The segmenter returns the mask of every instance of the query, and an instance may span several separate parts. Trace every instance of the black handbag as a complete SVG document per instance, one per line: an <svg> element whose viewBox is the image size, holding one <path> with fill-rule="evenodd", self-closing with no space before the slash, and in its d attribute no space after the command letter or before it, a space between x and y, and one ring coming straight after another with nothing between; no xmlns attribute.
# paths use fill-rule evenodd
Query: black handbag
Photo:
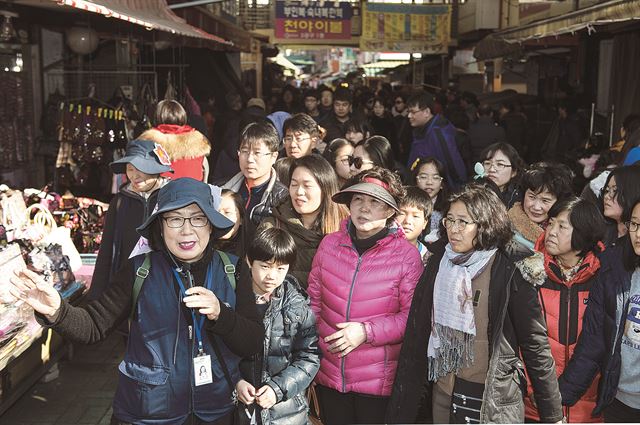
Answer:
<svg viewBox="0 0 640 425"><path fill-rule="evenodd" d="M480 423L480 413L482 405L484 389L484 384L470 382L460 378L456 378L454 386L453 393L451 400L450 423L467 424L473 424Z"/></svg>

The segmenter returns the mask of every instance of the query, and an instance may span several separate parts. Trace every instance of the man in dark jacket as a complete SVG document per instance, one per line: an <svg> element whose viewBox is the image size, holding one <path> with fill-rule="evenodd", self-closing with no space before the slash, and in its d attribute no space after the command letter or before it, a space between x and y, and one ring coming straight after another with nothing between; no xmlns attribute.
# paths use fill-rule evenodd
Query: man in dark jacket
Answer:
<svg viewBox="0 0 640 425"><path fill-rule="evenodd" d="M334 93L333 98L333 112L329 114L318 124L326 130L324 140L327 144L337 138L344 138L346 131L346 122L351 118L351 109L353 100L353 96L350 90L340 86Z"/></svg>
<svg viewBox="0 0 640 425"><path fill-rule="evenodd" d="M446 168L446 178L451 187L455 188L465 183L467 179L466 168L456 144L456 129L444 116L432 113L434 102L432 97L425 93L413 96L408 103L408 113L409 121L413 129L413 140L407 165L410 169L417 158L424 157L434 157L443 163Z"/></svg>
<svg viewBox="0 0 640 425"><path fill-rule="evenodd" d="M483 104L478 108L477 115L477 120L471 124L468 133L471 142L472 152L472 162L476 162L481 161L480 154L485 148L495 143L502 143L506 141L505 131L494 122L492 115L492 108L487 104Z"/></svg>
<svg viewBox="0 0 640 425"><path fill-rule="evenodd" d="M221 187L224 189L228 189L240 194L244 202L248 219L246 224L258 225L266 217L270 215L272 207L278 204L288 196L288 189L277 179L277 175L273 167L278 156L279 138L275 128L266 122L259 122L248 125L240 136L241 140L238 153L241 172L237 174Z"/></svg>

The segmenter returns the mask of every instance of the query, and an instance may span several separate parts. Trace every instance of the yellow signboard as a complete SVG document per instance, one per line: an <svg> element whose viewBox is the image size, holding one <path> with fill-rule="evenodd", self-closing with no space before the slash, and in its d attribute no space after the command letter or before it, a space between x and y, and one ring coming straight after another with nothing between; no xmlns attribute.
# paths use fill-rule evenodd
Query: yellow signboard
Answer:
<svg viewBox="0 0 640 425"><path fill-rule="evenodd" d="M371 3L365 2L363 12L363 25L360 46L361 50L370 51L403 52L430 54L446 53L450 41L451 7L447 5L428 5Z"/></svg>

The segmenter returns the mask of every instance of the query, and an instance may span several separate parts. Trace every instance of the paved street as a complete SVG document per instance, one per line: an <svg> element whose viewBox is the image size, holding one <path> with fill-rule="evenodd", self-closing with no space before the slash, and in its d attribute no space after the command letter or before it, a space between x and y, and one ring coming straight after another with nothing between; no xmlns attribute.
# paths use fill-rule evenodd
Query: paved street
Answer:
<svg viewBox="0 0 640 425"><path fill-rule="evenodd" d="M86 424L108 424L111 416L111 404L117 381L117 366L121 359L124 351L124 344L121 335L114 334L102 343L91 346L76 346L72 360L64 360L59 363L59 378L47 383L39 382L4 414L0 418L0 425L63 425Z"/></svg>

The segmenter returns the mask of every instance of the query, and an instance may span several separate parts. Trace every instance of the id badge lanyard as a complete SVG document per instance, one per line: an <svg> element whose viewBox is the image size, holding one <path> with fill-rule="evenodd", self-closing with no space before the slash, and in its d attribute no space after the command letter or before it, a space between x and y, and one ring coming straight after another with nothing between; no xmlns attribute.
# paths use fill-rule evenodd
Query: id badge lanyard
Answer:
<svg viewBox="0 0 640 425"><path fill-rule="evenodd" d="M197 341L198 347L198 355L204 355L204 349L203 344L202 331L206 317L205 315L198 314L199 317L197 319L194 309L189 309L192 317L195 336ZM181 291L182 298L187 296L185 287L183 283L179 273L173 268L173 272ZM209 267L207 272L205 286L206 289L211 290L212 283L211 274L211 267Z"/></svg>

